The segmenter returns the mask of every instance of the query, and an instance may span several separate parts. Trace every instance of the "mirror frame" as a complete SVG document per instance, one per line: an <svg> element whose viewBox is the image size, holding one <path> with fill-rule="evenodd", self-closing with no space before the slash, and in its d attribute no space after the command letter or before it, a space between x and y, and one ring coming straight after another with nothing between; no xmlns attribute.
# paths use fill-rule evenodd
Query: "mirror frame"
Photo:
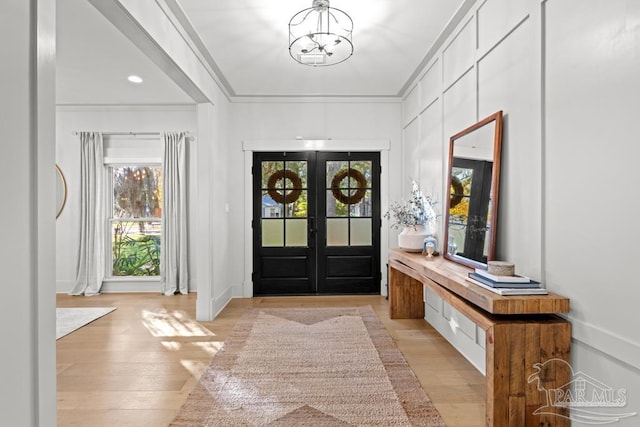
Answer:
<svg viewBox="0 0 640 427"><path fill-rule="evenodd" d="M57 164L56 167L56 173L57 181L59 181L62 188L62 199L58 201L57 188L56 191L56 220L60 216L65 206L67 199L67 187L66 180L61 170Z"/></svg>
<svg viewBox="0 0 640 427"><path fill-rule="evenodd" d="M482 262L456 255L450 255L448 252L449 228L452 178L454 145L457 140L494 121L495 123L493 146L493 163L491 185L491 199L489 203L489 211L491 215L488 251L487 252L487 261L494 261L497 231L499 188L501 163L501 152L503 124L503 113L502 110L490 115L476 123L450 137L449 148L448 163L446 181L446 199L444 227L443 254L445 258L457 263L465 265L469 267L487 269L487 264Z"/></svg>

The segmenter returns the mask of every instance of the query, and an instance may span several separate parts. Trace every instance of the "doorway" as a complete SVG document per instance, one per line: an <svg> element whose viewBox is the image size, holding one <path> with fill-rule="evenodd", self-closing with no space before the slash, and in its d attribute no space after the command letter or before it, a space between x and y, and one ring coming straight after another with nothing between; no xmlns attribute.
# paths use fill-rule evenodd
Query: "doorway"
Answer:
<svg viewBox="0 0 640 427"><path fill-rule="evenodd" d="M380 152L255 152L253 156L253 213L252 217L253 241L253 295L350 294L380 294Z"/></svg>

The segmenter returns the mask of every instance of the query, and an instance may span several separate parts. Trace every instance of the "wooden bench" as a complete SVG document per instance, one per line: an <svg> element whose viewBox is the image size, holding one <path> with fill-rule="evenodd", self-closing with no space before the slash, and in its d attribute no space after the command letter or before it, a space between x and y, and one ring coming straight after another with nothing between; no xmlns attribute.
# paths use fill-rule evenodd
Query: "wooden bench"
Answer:
<svg viewBox="0 0 640 427"><path fill-rule="evenodd" d="M570 361L571 333L570 323L556 314L569 312L569 300L556 294L516 296L501 296L465 280L470 269L440 257L429 259L422 255L409 253L398 249L391 249L389 253L389 297L391 318L425 318L424 303L425 288L437 294L444 301L475 324L485 332L486 392L486 425L499 427L546 426L569 426L568 409L559 407L547 407L544 414L533 414L537 409L547 405L547 390L560 389L571 381ZM542 368L537 381L529 382L529 377L537 373L536 365ZM558 359L567 363L544 363Z"/></svg>

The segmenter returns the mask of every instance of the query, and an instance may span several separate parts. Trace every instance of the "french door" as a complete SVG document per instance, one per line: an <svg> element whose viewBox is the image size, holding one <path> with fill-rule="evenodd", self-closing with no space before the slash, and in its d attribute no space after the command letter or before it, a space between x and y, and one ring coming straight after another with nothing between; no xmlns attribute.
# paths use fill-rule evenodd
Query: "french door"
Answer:
<svg viewBox="0 0 640 427"><path fill-rule="evenodd" d="M380 153L308 152L253 153L253 279L254 295L345 294L380 293Z"/></svg>

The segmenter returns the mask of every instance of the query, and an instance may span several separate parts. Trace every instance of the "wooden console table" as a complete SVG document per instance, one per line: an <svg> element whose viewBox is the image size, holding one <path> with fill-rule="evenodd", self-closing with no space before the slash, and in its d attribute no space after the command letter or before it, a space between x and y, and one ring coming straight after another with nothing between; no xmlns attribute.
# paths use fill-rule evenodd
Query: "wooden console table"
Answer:
<svg viewBox="0 0 640 427"><path fill-rule="evenodd" d="M424 318L424 297L426 288L440 296L446 303L465 316L485 332L486 366L486 425L500 427L545 426L569 426L568 409L551 406L540 413L534 414L536 410L547 405L547 390L559 389L571 382L571 373L569 368L571 327L569 322L555 314L569 312L569 300L556 294L517 296L502 296L484 289L466 280L467 274L471 269L439 257L431 259L397 249L391 249L389 253L389 297L391 318ZM536 381L528 382L529 377L536 373L535 364L542 369ZM555 358L568 363L556 363Z"/></svg>

